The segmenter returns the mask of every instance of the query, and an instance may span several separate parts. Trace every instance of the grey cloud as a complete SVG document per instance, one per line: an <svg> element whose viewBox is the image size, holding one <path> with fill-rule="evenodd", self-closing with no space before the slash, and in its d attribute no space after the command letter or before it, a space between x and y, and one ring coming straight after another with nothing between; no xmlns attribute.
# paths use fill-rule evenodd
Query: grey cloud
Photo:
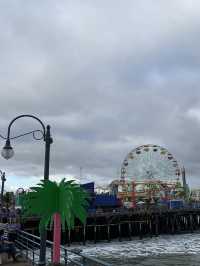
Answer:
<svg viewBox="0 0 200 266"><path fill-rule="evenodd" d="M128 151L139 145L151 142L166 146L186 168L193 185L200 171L198 158L199 148L198 133L200 129L200 122L187 116L188 111L194 108L199 108L200 102L199 79L199 5L199 1L160 1L159 3L142 1L76 1L18 1L10 5L7 0L0 3L0 53L1 57L0 74L1 97L0 112L0 133L6 135L6 124L15 116L22 113L29 113L37 115L47 124L51 124L54 141L51 153L51 170L53 175L78 175L80 166L83 166L85 176L94 176L97 182L104 182L116 176L116 172ZM11 174L29 176L41 176L43 171L43 156L44 148L41 142L34 143L30 136L14 142L16 156L9 162L0 159L1 167ZM13 128L13 134L31 130L40 126L35 122L23 118Z"/></svg>

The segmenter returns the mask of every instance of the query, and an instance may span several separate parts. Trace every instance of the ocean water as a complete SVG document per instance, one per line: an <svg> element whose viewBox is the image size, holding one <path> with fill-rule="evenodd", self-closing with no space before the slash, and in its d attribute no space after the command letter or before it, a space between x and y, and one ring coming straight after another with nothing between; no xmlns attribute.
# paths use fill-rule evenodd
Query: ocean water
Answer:
<svg viewBox="0 0 200 266"><path fill-rule="evenodd" d="M109 243L105 242L97 243L99 244L88 243L84 246L80 245L74 245L70 248L78 248L82 249L82 253L91 256L101 259L114 265L121 266L121 265L126 266L135 265L140 266L170 266L174 265L191 266L200 266L200 233L195 233L193 234L166 235L150 238L145 238L142 240L134 239L131 241L125 241L119 242L118 240Z"/></svg>

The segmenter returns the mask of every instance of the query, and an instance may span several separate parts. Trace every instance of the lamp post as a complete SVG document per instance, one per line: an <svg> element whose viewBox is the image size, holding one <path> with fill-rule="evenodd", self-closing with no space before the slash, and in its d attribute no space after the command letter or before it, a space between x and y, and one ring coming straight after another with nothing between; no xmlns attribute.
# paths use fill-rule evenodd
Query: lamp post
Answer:
<svg viewBox="0 0 200 266"><path fill-rule="evenodd" d="M5 172L3 172L0 170L2 184L1 189L1 210L3 206L3 198L4 188L4 184L6 180L5 176Z"/></svg>
<svg viewBox="0 0 200 266"><path fill-rule="evenodd" d="M49 178L49 172L50 152L50 146L53 142L53 139L51 138L50 127L48 124L46 127L46 129L44 124L40 119L35 116L26 114L27 115L21 115L16 117L12 120L8 126L7 134L6 138L0 135L0 137L6 140L5 146L3 148L1 154L7 160L14 156L14 151L11 145L11 140L14 139L30 134L32 134L34 139L38 140L42 140L43 139L45 143L45 149L44 170L44 180L48 180ZM31 118L37 120L40 124L42 128L42 130L36 130L25 133L17 136L11 137L10 136L11 127L14 122L19 119L26 117ZM40 243L40 260L39 264L41 265L45 265L46 263L46 229L42 228L41 232ZM40 132L42 135L42 137L38 138L35 135L36 132Z"/></svg>

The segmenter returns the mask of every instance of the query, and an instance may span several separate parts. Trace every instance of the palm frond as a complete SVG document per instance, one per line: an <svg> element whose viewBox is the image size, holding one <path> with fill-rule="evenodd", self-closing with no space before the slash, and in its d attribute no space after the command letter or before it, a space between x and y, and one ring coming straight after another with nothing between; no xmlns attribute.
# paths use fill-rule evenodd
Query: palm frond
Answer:
<svg viewBox="0 0 200 266"><path fill-rule="evenodd" d="M73 180L66 182L64 178L58 185L55 181L43 180L36 186L31 188L31 192L27 193L24 198L23 205L23 209L24 215L37 215L42 217L40 223L40 229L44 226L47 227L50 222L52 217L54 213L58 213L61 215L61 219L63 230L65 230L65 223L69 229L74 228L74 221L77 217L83 224L85 221L87 216L86 209L88 205L88 195L84 189L79 186L80 185L75 184Z"/></svg>

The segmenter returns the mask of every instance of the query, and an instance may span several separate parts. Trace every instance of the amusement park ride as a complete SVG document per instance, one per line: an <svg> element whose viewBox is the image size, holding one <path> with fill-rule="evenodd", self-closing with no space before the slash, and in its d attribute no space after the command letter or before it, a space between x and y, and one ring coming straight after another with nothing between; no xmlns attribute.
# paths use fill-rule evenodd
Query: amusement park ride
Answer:
<svg viewBox="0 0 200 266"><path fill-rule="evenodd" d="M121 168L121 175L120 180L118 186L118 197L120 198L124 205L134 208L137 204L141 204L147 202L152 203L176 199L184 198L186 189L185 170L180 168L177 161L171 153L165 148L156 145L148 144L149 145L144 145L137 148L128 153L123 162ZM183 181L180 180L181 174Z"/></svg>
<svg viewBox="0 0 200 266"><path fill-rule="evenodd" d="M123 206L127 208L133 208L146 203L150 204L159 203L165 203L174 200L182 200L186 199L188 189L185 177L185 169L180 167L177 161L171 153L167 149L157 145L147 144L149 145L144 145L130 151L122 162L121 169L121 174L118 180L113 180L108 187L98 186L95 188L94 182L92 182L81 185L90 194L90 210L103 209L115 209ZM15 202L16 206L20 206L23 198L23 194L29 192L22 189L24 188L19 188L16 193L16 197Z"/></svg>

